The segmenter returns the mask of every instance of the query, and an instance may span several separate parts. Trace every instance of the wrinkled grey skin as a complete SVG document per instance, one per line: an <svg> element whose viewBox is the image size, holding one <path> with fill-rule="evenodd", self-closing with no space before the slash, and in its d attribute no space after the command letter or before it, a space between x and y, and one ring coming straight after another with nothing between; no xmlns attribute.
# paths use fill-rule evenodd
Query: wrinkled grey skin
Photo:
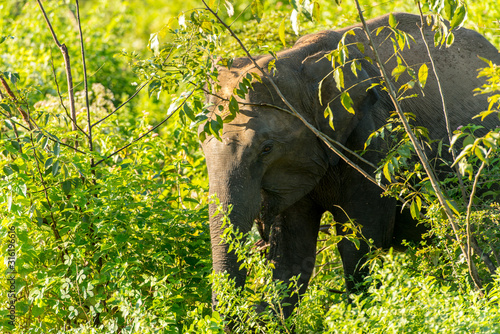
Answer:
<svg viewBox="0 0 500 334"><path fill-rule="evenodd" d="M210 179L210 194L217 194L224 206L231 204L235 207L230 215L231 221L242 232L248 232L258 218L263 238L270 241L269 260L275 264L274 277L287 282L293 275L300 275L301 293L305 291L315 264L316 244L321 215L329 210L338 222L344 222L348 219L344 213L361 225L365 237L373 239L376 246L384 248L398 245L402 239L418 240L421 232L406 214L401 214L394 199L380 196L381 190L348 165L331 151L298 119L282 111L267 107L240 105L241 113L224 127L222 142L210 136L203 143ZM348 113L335 98L339 93L331 75L324 81L321 92L323 104L328 101L334 114L334 131L322 114L326 106L320 104L318 97L318 83L332 70L330 62L321 57L336 47L343 34L350 27L336 31L326 31L301 37L293 48L278 53L277 71L273 79L288 100L311 124L352 150L360 150L371 133L382 126L394 108L386 93L377 88L366 91L372 82L379 82L377 68L366 61L362 62L362 70L356 78L348 68L344 70L346 88L359 83L349 91L354 103L355 115ZM487 108L487 96L474 96L473 89L484 84L484 80L477 78L477 69L487 66L477 55L500 63L498 51L478 33L463 28L455 32L455 42L451 48L434 49L433 34L427 26L426 33L443 87L452 129L471 122L472 116ZM447 139L442 104L428 57L418 29L419 17L408 14L396 14L398 28L411 34L417 42L403 52L403 57L417 72L423 62L428 64L430 74L422 97L403 100L403 109L416 115L418 125L428 128L431 139ZM227 272L235 279L238 286L244 286L246 272L240 268L235 257L221 241L221 225L219 217L212 217L210 224L214 272ZM363 244L358 251L350 241L342 241L338 246L342 259L348 291L367 274L358 268L369 248ZM247 72L258 72L247 58L234 59L231 70L219 68L220 91L216 94L227 98ZM256 83L243 102L256 104L268 103L287 108L266 80L262 84ZM386 60L393 54L393 45L386 38L390 30L386 29L374 39L389 74L396 65L396 59ZM383 155L383 142L374 142L364 157L376 164ZM356 35L348 38L350 42L358 41L365 44L365 54L373 58L364 34L361 30L356 30ZM371 30L388 25L388 15L367 22ZM267 70L271 56L258 57L259 66ZM496 116L490 116L482 123L489 129L496 125ZM290 314L297 301L296 297L286 301L293 305L285 308L286 316ZM212 96L208 102L216 105L228 103ZM350 58L364 57L353 47L350 51ZM408 77L401 76L395 87L409 81ZM212 205L209 210L212 216L216 207ZM362 162L356 162L371 172ZM436 153L428 152L430 159ZM336 233L342 234L340 227Z"/></svg>

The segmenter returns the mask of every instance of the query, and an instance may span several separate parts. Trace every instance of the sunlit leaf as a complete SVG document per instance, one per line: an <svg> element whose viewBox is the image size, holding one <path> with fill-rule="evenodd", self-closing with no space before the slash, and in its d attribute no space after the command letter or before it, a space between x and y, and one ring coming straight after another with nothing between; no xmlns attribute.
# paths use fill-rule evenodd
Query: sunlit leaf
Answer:
<svg viewBox="0 0 500 334"><path fill-rule="evenodd" d="M396 28L397 22L393 14L394 13L390 13L389 18L389 23L390 27L395 28Z"/></svg>
<svg viewBox="0 0 500 334"><path fill-rule="evenodd" d="M354 114L355 114L355 112L352 106L353 104L353 102L348 92L342 92L341 95L341 103L343 106L349 113Z"/></svg>
<svg viewBox="0 0 500 334"><path fill-rule="evenodd" d="M335 130L333 122L333 114L329 104L328 104L325 110L324 111L324 117L329 119L329 126L334 130Z"/></svg>
<svg viewBox="0 0 500 334"><path fill-rule="evenodd" d="M263 11L263 5L261 0L253 0L252 4L251 5L251 10L254 18L260 23L262 17Z"/></svg>
<svg viewBox="0 0 500 334"><path fill-rule="evenodd" d="M280 24L279 27L279 36L280 40L282 43L284 47L286 47L285 30L285 19L283 19Z"/></svg>
<svg viewBox="0 0 500 334"><path fill-rule="evenodd" d="M312 16L316 22L319 22L320 20L320 4L316 1L314 1L313 6Z"/></svg>
<svg viewBox="0 0 500 334"><path fill-rule="evenodd" d="M385 178L390 182L391 182L392 176L393 172L394 174L393 166L391 162L386 162L388 163L384 164L383 171Z"/></svg>
<svg viewBox="0 0 500 334"><path fill-rule="evenodd" d="M394 68L391 74L395 79L397 81L402 74L406 72L407 68L406 66L402 65L398 65L398 66Z"/></svg>
<svg viewBox="0 0 500 334"><path fill-rule="evenodd" d="M422 89L425 87L428 75L428 67L425 63L421 65L418 72L418 78L420 85Z"/></svg>
<svg viewBox="0 0 500 334"><path fill-rule="evenodd" d="M466 19L467 15L466 7L462 4L455 10L453 17L453 18L450 23L450 29L454 29L454 28L462 26Z"/></svg>
<svg viewBox="0 0 500 334"><path fill-rule="evenodd" d="M335 80L337 90L341 91L344 87L344 76L342 68L338 67L336 68L335 69L333 73L334 78L334 82Z"/></svg>

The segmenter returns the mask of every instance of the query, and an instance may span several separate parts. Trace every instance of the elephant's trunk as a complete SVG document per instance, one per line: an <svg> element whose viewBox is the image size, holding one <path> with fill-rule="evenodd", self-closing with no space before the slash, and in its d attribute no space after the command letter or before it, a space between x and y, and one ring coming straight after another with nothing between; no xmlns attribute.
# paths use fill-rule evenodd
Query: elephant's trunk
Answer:
<svg viewBox="0 0 500 334"><path fill-rule="evenodd" d="M232 173L233 175L228 177L219 173L213 173L210 177L210 194L217 196L222 206L226 211L230 204L233 208L229 215L230 220L235 229L242 233L247 233L251 230L253 222L259 212L261 200L260 193L260 184L256 182L254 184L247 178L237 177L237 173ZM228 226L222 226L222 214L216 214L217 210L217 205L213 203L209 206L210 220L210 229L212 250L213 268L214 274L227 272L230 278L234 279L237 287L243 287L245 283L246 273L245 269L239 270L240 264L234 251L229 252L229 245L222 241L221 237L224 231ZM213 301L215 306L217 296L213 293Z"/></svg>

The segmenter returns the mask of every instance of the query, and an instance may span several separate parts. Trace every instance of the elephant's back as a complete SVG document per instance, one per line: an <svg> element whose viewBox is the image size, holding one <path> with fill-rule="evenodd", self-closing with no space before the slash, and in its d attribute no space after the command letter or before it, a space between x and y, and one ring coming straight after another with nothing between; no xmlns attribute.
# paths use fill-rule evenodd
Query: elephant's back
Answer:
<svg viewBox="0 0 500 334"><path fill-rule="evenodd" d="M488 107L488 95L478 95L473 91L487 82L484 77L478 78L479 69L489 66L481 58L490 59L493 63L500 64L500 53L484 36L472 30L464 28L454 30L455 42L449 47L443 46L439 48L434 47L434 37L435 33L430 26L424 25L424 34L427 45L423 42L420 30L421 23L420 16L406 13L393 13L394 17L398 23L397 28L412 36L415 42L411 41L400 54L405 64L418 73L422 65L426 63L428 70L428 78L422 93L416 84L414 89L408 91L406 95L417 94L417 97L403 100L402 104L405 112L411 112L416 115L418 124L428 128L433 139L446 137L446 133L442 99L427 48L428 47L438 74L452 130L461 125L472 123L480 123L479 119L471 118ZM367 21L370 30L379 54L388 73L391 74L398 65L391 39L391 30L386 28L378 32L379 27L389 26L389 14ZM351 37L351 41L360 42L365 45L365 55L373 59L374 56L370 48L365 34L358 24L331 32L321 32L317 38L337 39L332 44L338 43L343 34L354 28L355 36ZM490 130L500 124L497 117L489 116L481 124ZM406 72L394 83L397 89L412 79Z"/></svg>

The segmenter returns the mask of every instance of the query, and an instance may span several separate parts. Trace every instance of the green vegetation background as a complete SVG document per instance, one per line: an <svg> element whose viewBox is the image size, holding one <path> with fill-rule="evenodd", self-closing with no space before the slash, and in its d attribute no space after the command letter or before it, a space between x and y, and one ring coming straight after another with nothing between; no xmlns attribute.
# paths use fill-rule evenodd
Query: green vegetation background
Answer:
<svg viewBox="0 0 500 334"><path fill-rule="evenodd" d="M196 130L182 113L178 113L148 136L91 169L90 154L82 155L57 142L69 144L76 134L72 132L58 97L58 85L63 98L67 98L66 78L61 53L54 43L36 1L0 1L0 68L19 98L21 107L32 111L42 130L23 137L19 144L14 138L13 122L23 123L20 117L7 117L9 113L16 113L15 105L3 101L0 140L0 250L2 259L7 255L8 229L14 225L16 232L16 327L9 325L7 261L0 262L0 332L39 333L223 333L224 321L211 308L211 267L207 204L207 176ZM487 298L480 298L465 282L430 275L433 265L439 267L440 256L430 252L380 255L384 262L374 261L368 296L348 304L341 295L332 291L344 289L338 254L325 234L317 249L328 247L319 257L316 274L295 318L295 327L298 333L453 333L457 332L496 333L500 332L500 284L494 282ZM95 121L105 116L135 92L138 86L148 80L148 58L154 56L148 47L151 34L158 32L159 46L175 42L175 36L167 34L166 23L173 29L179 28L179 16L189 16L192 8L203 8L200 1L85 0L80 9L85 44L92 116ZM149 85L136 98L94 129L94 159L98 160L135 139L163 120L178 97L168 88ZM248 2L234 2L236 17L233 27L255 54L280 50L283 46L278 36L279 25L285 18L287 47L297 38L288 19L292 8L287 1L264 1L263 14L259 23L253 16ZM85 124L82 68L74 1L45 1L44 5L60 41L68 46L73 71L79 124ZM499 19L500 9L496 1L469 2L467 26L480 32L500 49ZM341 27L357 22L357 14L351 0L336 6L335 1L322 1L319 23L301 22L300 35L320 30ZM413 0L362 2L367 18L394 11L418 12ZM243 54L228 37L219 49L223 56ZM185 56L202 65L196 52ZM88 182L92 175L98 182ZM86 144L80 137L80 148Z"/></svg>

